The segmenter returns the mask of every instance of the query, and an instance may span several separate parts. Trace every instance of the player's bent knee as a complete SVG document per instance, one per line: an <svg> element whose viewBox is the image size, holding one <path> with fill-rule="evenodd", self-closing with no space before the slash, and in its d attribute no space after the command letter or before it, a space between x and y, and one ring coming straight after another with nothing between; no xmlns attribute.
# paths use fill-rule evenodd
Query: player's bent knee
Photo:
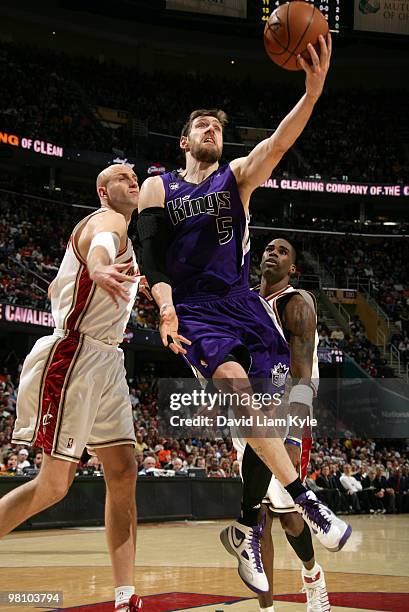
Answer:
<svg viewBox="0 0 409 612"><path fill-rule="evenodd" d="M287 512L289 513L280 514L280 520L282 528L286 531L286 533L294 537L298 537L302 532L304 528L304 522L302 518L299 513L295 512Z"/></svg>
<svg viewBox="0 0 409 612"><path fill-rule="evenodd" d="M213 377L217 379L240 380L247 379L247 375L245 371L241 365L237 362L225 362L218 366L214 373Z"/></svg>
<svg viewBox="0 0 409 612"><path fill-rule="evenodd" d="M37 485L36 487L39 491L43 499L48 502L49 505L54 504L62 500L66 496L71 485L72 480L68 481L64 479L42 477L38 476L33 482Z"/></svg>

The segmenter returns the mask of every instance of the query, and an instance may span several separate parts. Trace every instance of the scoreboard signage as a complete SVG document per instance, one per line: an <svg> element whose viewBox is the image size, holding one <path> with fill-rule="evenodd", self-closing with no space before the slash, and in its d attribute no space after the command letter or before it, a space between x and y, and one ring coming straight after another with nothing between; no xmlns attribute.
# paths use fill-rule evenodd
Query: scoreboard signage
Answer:
<svg viewBox="0 0 409 612"><path fill-rule="evenodd" d="M36 309L28 307L13 305L15 304L4 304L0 304L0 321L5 322L39 326L53 328L55 325L51 312Z"/></svg>
<svg viewBox="0 0 409 612"><path fill-rule="evenodd" d="M328 22L329 28L331 32L338 33L343 24L342 21L343 15L341 12L341 0L305 0L309 3L312 4L323 13ZM288 2L288 0L257 0L257 4L259 5L259 14L262 21L267 21L271 13L279 6Z"/></svg>
<svg viewBox="0 0 409 612"><path fill-rule="evenodd" d="M166 8L170 10L175 10L208 14L215 15L221 17L232 17L245 19L247 16L247 0L166 0Z"/></svg>
<svg viewBox="0 0 409 612"><path fill-rule="evenodd" d="M409 0L356 0L354 10L354 29L374 32L398 34L405 35L409 35Z"/></svg>
<svg viewBox="0 0 409 612"><path fill-rule="evenodd" d="M260 186L264 188L298 191L317 192L333 194L366 196L383 197L381 196L392 197L409 197L409 185L395 184L372 184L345 182L322 181L313 179L276 179L270 178Z"/></svg>

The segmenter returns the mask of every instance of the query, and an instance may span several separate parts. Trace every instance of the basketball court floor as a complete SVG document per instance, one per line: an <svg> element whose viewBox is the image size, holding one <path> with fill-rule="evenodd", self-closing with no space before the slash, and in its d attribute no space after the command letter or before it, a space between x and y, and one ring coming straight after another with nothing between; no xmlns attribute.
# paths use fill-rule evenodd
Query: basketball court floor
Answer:
<svg viewBox="0 0 409 612"><path fill-rule="evenodd" d="M136 583L138 592L144 596L144 612L169 612L173 611L196 612L257 612L258 606L253 594L243 585L237 574L235 560L225 552L220 543L218 533L229 521L181 522L141 525L139 529L136 565ZM63 591L64 602L58 609L82 612L113 612L112 580L103 528L72 529L13 533L0 542L0 591ZM316 558L324 568L333 612L357 612L363 610L395 612L409 612L409 515L391 516L364 516L352 517L353 533L345 548L339 553L329 553L316 542ZM307 610L302 592L299 563L286 541L277 520L272 528L276 546L276 572L275 587L277 612L294 612ZM35 610L56 610L38 603L36 607L2 605L0 610L27 612Z"/></svg>

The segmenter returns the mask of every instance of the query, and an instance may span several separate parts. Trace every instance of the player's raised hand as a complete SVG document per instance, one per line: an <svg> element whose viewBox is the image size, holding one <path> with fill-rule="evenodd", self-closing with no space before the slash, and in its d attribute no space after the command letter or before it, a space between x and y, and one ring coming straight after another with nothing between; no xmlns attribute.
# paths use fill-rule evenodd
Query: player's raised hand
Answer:
<svg viewBox="0 0 409 612"><path fill-rule="evenodd" d="M160 310L160 318L159 329L162 341L165 347L169 347L175 354L186 354L187 351L181 346L181 342L190 346L191 342L183 336L178 333L178 320L174 306L170 304L164 304Z"/></svg>
<svg viewBox="0 0 409 612"><path fill-rule="evenodd" d="M105 265L96 265L90 277L93 282L98 286L106 291L116 306L116 308L119 308L119 298L126 302L130 302L130 290L122 283L127 282L136 282L138 277L125 274L125 271L129 269L134 263L130 262L129 263Z"/></svg>
<svg viewBox="0 0 409 612"><path fill-rule="evenodd" d="M300 54L297 58L299 64L306 73L306 91L308 95L315 99L318 99L322 92L325 80L328 72L332 50L332 43L331 34L328 32L326 39L321 35L319 36L320 52L319 57L313 45L309 43L307 48L310 55L310 62L306 61Z"/></svg>

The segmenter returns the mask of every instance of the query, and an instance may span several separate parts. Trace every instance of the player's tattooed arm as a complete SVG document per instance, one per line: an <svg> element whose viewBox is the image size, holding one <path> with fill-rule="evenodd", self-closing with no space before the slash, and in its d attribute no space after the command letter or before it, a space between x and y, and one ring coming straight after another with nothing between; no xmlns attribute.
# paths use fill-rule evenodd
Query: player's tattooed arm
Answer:
<svg viewBox="0 0 409 612"><path fill-rule="evenodd" d="M284 311L282 321L284 328L290 332L290 369L293 388L298 385L297 389L302 389L311 385L311 381L315 343L316 323L315 313L302 296L296 294L287 304ZM304 437L310 437L310 429L294 424L289 429L288 436L293 439L286 443L287 451L297 471L300 469L300 448L298 444L294 445L295 440L300 440ZM292 401L290 396L290 411L292 415L304 419L311 415L311 406L300 401Z"/></svg>
<svg viewBox="0 0 409 612"><path fill-rule="evenodd" d="M231 162L231 167L236 178L238 184L243 205L247 209L251 193L268 179L284 155L294 144L305 128L312 114L316 102L321 94L329 67L332 47L331 35L329 33L327 38L320 37L320 52L319 57L313 46L308 47L311 64L301 58L300 63L306 74L306 92L294 107L280 123L272 135L258 144L247 157L242 157Z"/></svg>
<svg viewBox="0 0 409 612"><path fill-rule="evenodd" d="M315 342L316 324L316 316L312 309L302 296L296 294L288 303L285 308L282 321L284 328L291 333L290 340L290 365L291 374L294 384L305 384L309 385L311 380Z"/></svg>

